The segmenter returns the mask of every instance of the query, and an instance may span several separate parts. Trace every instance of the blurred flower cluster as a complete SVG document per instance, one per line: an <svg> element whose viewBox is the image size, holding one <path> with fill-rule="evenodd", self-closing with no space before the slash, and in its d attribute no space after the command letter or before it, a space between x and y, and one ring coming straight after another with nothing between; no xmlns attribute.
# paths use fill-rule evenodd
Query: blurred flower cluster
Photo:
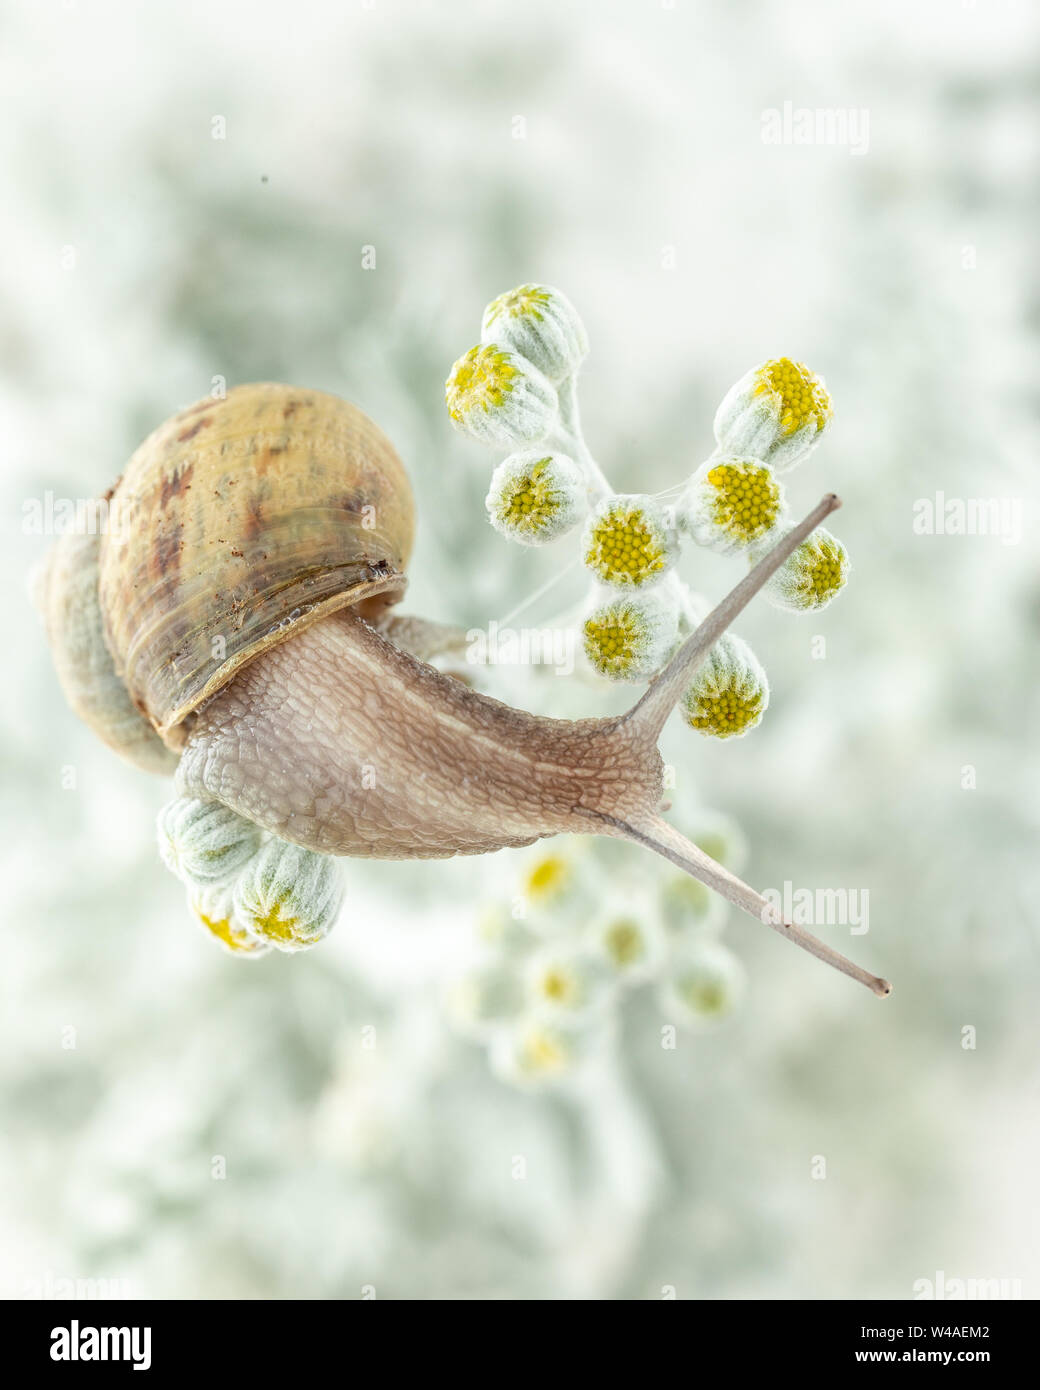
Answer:
<svg viewBox="0 0 1040 1390"><path fill-rule="evenodd" d="M577 374L588 352L588 336L578 313L563 293L549 286L526 283L491 300L483 313L481 341L455 362L446 383L446 402L454 426L482 443L515 449L496 468L485 504L493 527L509 539L529 547L554 541L582 527L581 556L591 582L581 626L584 652L593 670L613 680L641 682L658 673L681 638L701 622L709 606L680 579L676 570L682 540L728 555L741 553L752 564L786 532L787 510L781 477L814 451L830 427L834 411L822 378L784 356L749 370L726 394L713 421L716 447L710 458L675 488L655 495L615 493L585 442L578 409ZM770 699L766 674L745 641L729 632L721 638L687 690L682 707L688 726L715 739L743 736L759 723ZM841 542L821 528L794 553L769 584L765 595L776 607L803 613L825 607L846 583L849 559Z"/></svg>
<svg viewBox="0 0 1040 1390"><path fill-rule="evenodd" d="M665 1027L704 1030L722 1021L738 1006L744 991L744 967L718 940L728 910L723 900L690 876L648 863L643 855L611 842L570 836L528 851L510 897L488 900L479 911L470 960L446 991L446 1011L457 1032L487 1047L492 1069L501 1079L524 1088L563 1083L579 1075L589 1058L602 1055L627 995L637 987L652 986ZM701 815L694 838L701 847L736 872L747 852L743 835L729 817Z"/></svg>

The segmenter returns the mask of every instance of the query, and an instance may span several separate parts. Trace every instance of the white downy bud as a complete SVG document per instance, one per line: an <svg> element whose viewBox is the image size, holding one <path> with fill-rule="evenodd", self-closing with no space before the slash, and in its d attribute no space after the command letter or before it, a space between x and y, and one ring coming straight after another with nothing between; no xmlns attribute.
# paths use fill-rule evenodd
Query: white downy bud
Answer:
<svg viewBox="0 0 1040 1390"><path fill-rule="evenodd" d="M737 1008L744 996L746 977L743 965L730 951L715 942L699 941L675 962L661 990L661 1007L667 1016L683 1026L695 1030L703 1030L721 1022Z"/></svg>
<svg viewBox="0 0 1040 1390"><path fill-rule="evenodd" d="M841 541L823 527L818 527L798 548L769 580L763 590L764 597L776 607L793 612L814 612L826 607L846 584L850 567L847 551Z"/></svg>
<svg viewBox="0 0 1040 1390"><path fill-rule="evenodd" d="M261 829L219 802L183 797L171 801L160 810L157 823L159 853L167 867L185 882L198 886L226 881L236 873L259 851L263 837Z"/></svg>
<svg viewBox="0 0 1040 1390"><path fill-rule="evenodd" d="M559 402L554 386L535 366L518 354L494 344L474 346L455 363L446 382L445 393L450 416L457 429L482 442L505 447L534 443L547 435L556 423Z"/></svg>
<svg viewBox="0 0 1040 1390"><path fill-rule="evenodd" d="M497 297L485 309L482 322L482 342L500 344L528 359L554 384L574 373L588 353L589 344L585 328L573 305L560 291L548 286L525 284Z"/></svg>
<svg viewBox="0 0 1040 1390"><path fill-rule="evenodd" d="M750 370L726 394L715 416L714 431L720 450L728 453L752 457L770 465L778 473L785 472L803 460L821 440L832 421L832 405L823 380L804 365L788 358L772 359Z"/></svg>
<svg viewBox="0 0 1040 1390"><path fill-rule="evenodd" d="M600 1009L609 995L610 980L601 963L588 952L574 947L560 946L546 948L538 952L529 963L526 976L527 996L534 1016L559 1026L579 1026L591 1019Z"/></svg>
<svg viewBox="0 0 1040 1390"><path fill-rule="evenodd" d="M707 736L725 738L743 736L759 723L768 705L769 687L765 672L747 643L728 630L720 636L697 671L679 706L686 724ZM700 596L690 595L692 615L699 623L706 615L710 607Z"/></svg>
<svg viewBox="0 0 1040 1390"><path fill-rule="evenodd" d="M584 518L588 510L587 492L583 475L573 460L564 454L542 453L536 450L511 454L494 471L485 504L492 524L502 535L521 544L534 546L553 541L573 530Z"/></svg>
<svg viewBox="0 0 1040 1390"><path fill-rule="evenodd" d="M189 887L188 900L190 911L204 929L228 951L240 958L255 958L267 954L271 944L247 932L234 914L234 879L224 883L199 887Z"/></svg>
<svg viewBox="0 0 1040 1390"><path fill-rule="evenodd" d="M647 593L626 593L599 591L594 606L584 619L582 629L584 651L590 663L598 673L614 680L642 681L655 674L665 662L675 645L678 633L678 606L675 595L659 587Z"/></svg>
<svg viewBox="0 0 1040 1390"><path fill-rule="evenodd" d="M594 1035L555 1026L540 1019L528 1018L512 1029L503 1031L494 1039L490 1053L490 1062L493 1072L502 1080L526 1090L565 1082L580 1066L589 1053Z"/></svg>
<svg viewBox="0 0 1040 1390"><path fill-rule="evenodd" d="M234 904L236 916L244 929L282 951L291 952L313 946L331 931L341 908L344 891L342 870L336 859L272 837L236 880Z"/></svg>
<svg viewBox="0 0 1040 1390"><path fill-rule="evenodd" d="M733 554L753 546L767 546L776 537L785 515L784 490L769 467L756 459L723 454L708 461L694 475L682 501L682 520L687 532L696 543L722 554Z"/></svg>
<svg viewBox="0 0 1040 1390"><path fill-rule="evenodd" d="M660 923L655 915L643 905L633 906L603 913L593 924L590 933L591 944L598 958L602 960L611 974L622 984L630 985L642 982L652 977L660 964L664 946Z"/></svg>
<svg viewBox="0 0 1040 1390"><path fill-rule="evenodd" d="M622 588L648 588L659 583L674 564L678 554L674 529L663 507L651 496L618 494L605 498L590 516L583 537L583 561L602 584Z"/></svg>

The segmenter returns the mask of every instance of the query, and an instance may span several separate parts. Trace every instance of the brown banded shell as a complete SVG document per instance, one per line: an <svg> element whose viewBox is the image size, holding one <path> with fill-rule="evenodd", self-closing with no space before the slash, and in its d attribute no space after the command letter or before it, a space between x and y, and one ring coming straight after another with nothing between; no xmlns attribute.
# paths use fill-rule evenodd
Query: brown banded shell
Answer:
<svg viewBox="0 0 1040 1390"><path fill-rule="evenodd" d="M106 640L131 700L171 749L183 746L185 719L258 653L288 638L297 628L353 603L368 617L401 598L414 532L413 498L405 470L387 437L355 406L324 392L267 383L234 387L223 400L207 399L173 417L152 433L135 452L111 496L118 523L105 539L100 558L99 596Z"/></svg>
<svg viewBox="0 0 1040 1390"><path fill-rule="evenodd" d="M68 531L54 544L36 575L34 597L44 623L57 675L71 709L111 748L143 771L171 775L179 760L135 707L116 669L104 635L98 596L98 569L103 533L80 534Z"/></svg>

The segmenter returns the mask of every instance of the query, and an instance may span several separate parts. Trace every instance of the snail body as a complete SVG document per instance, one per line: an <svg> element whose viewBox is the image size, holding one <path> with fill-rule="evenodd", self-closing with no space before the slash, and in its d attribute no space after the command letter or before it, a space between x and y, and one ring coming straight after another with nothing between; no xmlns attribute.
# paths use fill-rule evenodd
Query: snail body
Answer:
<svg viewBox="0 0 1040 1390"><path fill-rule="evenodd" d="M657 736L696 668L733 618L839 501L830 496L776 545L683 644L630 712L618 717L572 721L537 717L479 693L422 660L444 642L442 627L391 613L404 591L414 529L414 506L406 473L387 437L356 407L325 393L272 384L235 387L222 402L208 399L174 416L144 440L110 495L121 524L99 538L61 538L43 578L41 600L58 673L71 705L108 744L142 769L175 774L179 796L222 804L265 832L322 855L402 859L485 853L562 832L597 833L642 843L880 995L890 987L792 924L773 921L766 902L659 817L663 783Z"/></svg>

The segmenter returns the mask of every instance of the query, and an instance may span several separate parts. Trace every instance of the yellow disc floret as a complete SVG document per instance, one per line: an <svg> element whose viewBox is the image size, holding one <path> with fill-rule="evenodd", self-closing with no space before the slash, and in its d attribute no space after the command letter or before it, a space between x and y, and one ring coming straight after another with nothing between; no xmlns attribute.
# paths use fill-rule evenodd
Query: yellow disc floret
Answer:
<svg viewBox="0 0 1040 1390"><path fill-rule="evenodd" d="M844 548L831 537L825 537L820 539L814 548L816 552L810 564L806 566L805 585L807 596L811 594L811 606L818 607L829 601L845 583L848 562Z"/></svg>
<svg viewBox="0 0 1040 1390"><path fill-rule="evenodd" d="M492 525L510 540L528 545L538 545L557 539L577 525L588 511L587 493L582 473L574 461L564 454L543 454L538 451L523 451L509 455L495 470L485 503Z"/></svg>
<svg viewBox="0 0 1040 1390"><path fill-rule="evenodd" d="M677 604L659 587L648 592L616 594L594 607L586 616L582 629L584 651L591 665L598 673L611 679L635 681L645 679L659 670L675 643L678 619Z"/></svg>
<svg viewBox="0 0 1040 1390"><path fill-rule="evenodd" d="M543 286L528 284L513 289L493 299L487 307L484 318L485 327L491 327L503 314L514 317L528 316L538 321L542 320L544 311L551 299L551 290Z"/></svg>
<svg viewBox="0 0 1040 1390"><path fill-rule="evenodd" d="M264 942L250 936L236 927L231 917L210 916L196 908L196 915L203 926L228 949L237 953L247 954L265 951Z"/></svg>
<svg viewBox="0 0 1040 1390"><path fill-rule="evenodd" d="M745 688L735 678L719 690L698 691L695 697L687 701L684 712L687 723L695 729L719 738L723 738L744 733L760 721L764 708L762 692Z"/></svg>
<svg viewBox="0 0 1040 1390"><path fill-rule="evenodd" d="M543 528L559 505L559 493L552 486L546 474L550 460L547 456L533 464L529 470L514 481L500 499L496 514L500 521L512 529L535 533Z"/></svg>
<svg viewBox="0 0 1040 1390"><path fill-rule="evenodd" d="M744 735L759 723L768 704L769 690L765 672L746 643L732 634L724 634L715 645L683 697L681 706L684 718L691 727L708 736L724 738Z"/></svg>
<svg viewBox="0 0 1040 1390"><path fill-rule="evenodd" d="M708 1017L718 1016L727 1011L729 1002L727 990L721 981L705 977L694 976L680 981L676 988L682 998L696 1014Z"/></svg>
<svg viewBox="0 0 1040 1390"><path fill-rule="evenodd" d="M766 466L754 463L730 461L713 466L706 475L706 481L712 490L712 519L716 527L741 545L747 545L760 539L774 527L781 511L781 487Z"/></svg>
<svg viewBox="0 0 1040 1390"><path fill-rule="evenodd" d="M538 1026L531 1026L524 1031L519 1041L517 1062L521 1073L534 1075L557 1074L568 1069L573 1059L572 1049L565 1037L554 1030Z"/></svg>
<svg viewBox="0 0 1040 1390"><path fill-rule="evenodd" d="M821 526L796 550L767 583L764 592L770 602L789 611L815 611L827 606L846 584L850 566L847 552L842 542Z"/></svg>
<svg viewBox="0 0 1040 1390"><path fill-rule="evenodd" d="M638 923L631 919L622 918L610 922L605 930L603 939L607 952L614 964L621 968L628 967L638 962L646 954L646 942Z"/></svg>
<svg viewBox="0 0 1040 1390"><path fill-rule="evenodd" d="M644 634L637 613L629 608L612 606L604 612L590 616L584 623L583 632L585 651L591 663L600 673L612 676L626 675L637 662L644 644Z"/></svg>
<svg viewBox="0 0 1040 1390"><path fill-rule="evenodd" d="M663 576L672 561L671 549L665 528L655 513L649 498L609 498L592 519L585 538L584 562L604 583L622 586L639 586L654 582Z"/></svg>
<svg viewBox="0 0 1040 1390"><path fill-rule="evenodd" d="M803 364L784 357L766 362L758 369L755 394L771 393L778 397L779 422L782 436L790 436L806 425L813 424L820 431L831 417L832 410L830 398L820 379Z"/></svg>
<svg viewBox="0 0 1040 1390"><path fill-rule="evenodd" d="M540 982L540 991L546 1000L566 1007L574 1004L580 996L580 989L576 979L562 970L549 967L542 976Z"/></svg>
<svg viewBox="0 0 1040 1390"><path fill-rule="evenodd" d="M312 944L318 937L312 925L302 920L300 916L288 909L287 897L275 903L267 912L258 914L250 920L250 929L264 939L285 946L299 946Z"/></svg>
<svg viewBox="0 0 1040 1390"><path fill-rule="evenodd" d="M501 407L511 391L519 370L513 354L493 345L479 345L472 348L454 364L446 384L446 398L451 418L457 423L462 423L468 415L477 410L487 413L489 409Z"/></svg>

